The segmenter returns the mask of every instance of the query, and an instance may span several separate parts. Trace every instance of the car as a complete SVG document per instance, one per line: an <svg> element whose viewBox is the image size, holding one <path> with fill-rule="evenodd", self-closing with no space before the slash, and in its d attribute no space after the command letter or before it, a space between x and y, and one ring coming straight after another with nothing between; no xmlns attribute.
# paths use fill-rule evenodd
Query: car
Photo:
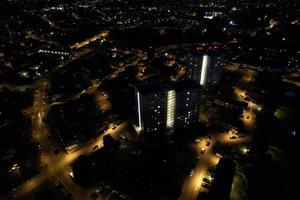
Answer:
<svg viewBox="0 0 300 200"><path fill-rule="evenodd" d="M209 123L205 125L205 127L209 127L211 125Z"/></svg>
<svg viewBox="0 0 300 200"><path fill-rule="evenodd" d="M234 128L232 128L228 131L234 134L238 134L238 129Z"/></svg>
<svg viewBox="0 0 300 200"><path fill-rule="evenodd" d="M251 101L250 97L245 97L244 100L247 101Z"/></svg>
<svg viewBox="0 0 300 200"><path fill-rule="evenodd" d="M105 185L104 188L110 190L112 190L112 186L110 185Z"/></svg>
<svg viewBox="0 0 300 200"><path fill-rule="evenodd" d="M200 185L204 188L209 189L210 189L210 185L204 182Z"/></svg>
<svg viewBox="0 0 300 200"><path fill-rule="evenodd" d="M101 194L102 188L101 186L98 186L97 190L96 188L95 191L97 194Z"/></svg>
<svg viewBox="0 0 300 200"><path fill-rule="evenodd" d="M208 167L208 172L213 173L215 173L216 169L216 167L210 167L209 169Z"/></svg>
<svg viewBox="0 0 300 200"><path fill-rule="evenodd" d="M209 173L209 176L206 178L209 180L209 184L211 184L215 177L215 169L211 169L207 171L211 171Z"/></svg>
<svg viewBox="0 0 300 200"><path fill-rule="evenodd" d="M96 199L100 196L95 192L94 191L91 195L92 200L93 199Z"/></svg>
<svg viewBox="0 0 300 200"><path fill-rule="evenodd" d="M69 174L69 176L73 181L74 179L74 174L72 170Z"/></svg>
<svg viewBox="0 0 300 200"><path fill-rule="evenodd" d="M115 190L113 190L112 193L119 194L119 191Z"/></svg>
<svg viewBox="0 0 300 200"><path fill-rule="evenodd" d="M194 170L191 170L189 176L193 176L194 174Z"/></svg>
<svg viewBox="0 0 300 200"><path fill-rule="evenodd" d="M206 149L205 147L202 147L200 151L201 154L204 154Z"/></svg>
<svg viewBox="0 0 300 200"><path fill-rule="evenodd" d="M127 198L124 194L118 195L121 196L119 197L123 199L127 199Z"/></svg>
<svg viewBox="0 0 300 200"><path fill-rule="evenodd" d="M216 156L221 157L223 157L220 153L216 153Z"/></svg>
<svg viewBox="0 0 300 200"><path fill-rule="evenodd" d="M95 145L92 149L94 150L98 148L98 145Z"/></svg>
<svg viewBox="0 0 300 200"><path fill-rule="evenodd" d="M56 155L61 151L59 149L55 149L54 152L55 156Z"/></svg>
<svg viewBox="0 0 300 200"><path fill-rule="evenodd" d="M114 124L119 125L120 125L124 122L121 120L118 121Z"/></svg>
<svg viewBox="0 0 300 200"><path fill-rule="evenodd" d="M120 135L120 138L124 140L128 139L123 135Z"/></svg>
<svg viewBox="0 0 300 200"><path fill-rule="evenodd" d="M210 184L212 182L207 178L203 178L203 180L202 178L203 182Z"/></svg>

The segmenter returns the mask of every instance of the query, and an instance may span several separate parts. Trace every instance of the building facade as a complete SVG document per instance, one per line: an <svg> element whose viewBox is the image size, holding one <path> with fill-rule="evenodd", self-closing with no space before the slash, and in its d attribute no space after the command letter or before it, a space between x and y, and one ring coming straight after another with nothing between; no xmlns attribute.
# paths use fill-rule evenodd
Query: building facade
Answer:
<svg viewBox="0 0 300 200"><path fill-rule="evenodd" d="M219 51L220 46L201 46L189 53L187 57L187 79L189 79L193 80L197 83L199 84L206 89L217 85L219 82L221 78L223 70L224 64L224 58L223 54Z"/></svg>
<svg viewBox="0 0 300 200"><path fill-rule="evenodd" d="M199 111L199 105L201 93L201 86L190 80L181 81L173 83L169 82L164 83L160 82L150 83L145 84L136 86L135 91L136 95L137 109L137 115L135 123L137 130L144 133L157 132L163 132L167 130L172 130L176 128L182 128L190 126L198 121Z"/></svg>

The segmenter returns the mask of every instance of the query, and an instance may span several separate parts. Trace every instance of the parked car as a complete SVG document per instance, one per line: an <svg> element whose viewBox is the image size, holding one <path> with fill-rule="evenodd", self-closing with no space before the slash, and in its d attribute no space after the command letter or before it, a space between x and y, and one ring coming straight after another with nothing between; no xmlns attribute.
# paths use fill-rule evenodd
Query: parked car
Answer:
<svg viewBox="0 0 300 200"><path fill-rule="evenodd" d="M206 149L205 147L202 147L200 151L201 154L204 154Z"/></svg>
<svg viewBox="0 0 300 200"><path fill-rule="evenodd" d="M189 176L193 176L194 174L194 170L191 170Z"/></svg>
<svg viewBox="0 0 300 200"><path fill-rule="evenodd" d="M96 150L98 147L98 145L96 145L91 149Z"/></svg>
<svg viewBox="0 0 300 200"><path fill-rule="evenodd" d="M98 199L99 195L95 192L94 191L91 195L91 198L94 199Z"/></svg>
<svg viewBox="0 0 300 200"><path fill-rule="evenodd" d="M204 182L200 185L204 188L209 189L210 189L210 185Z"/></svg>
<svg viewBox="0 0 300 200"><path fill-rule="evenodd" d="M211 182L208 178L204 178L202 179L203 181L204 182L208 184L212 183Z"/></svg>
<svg viewBox="0 0 300 200"><path fill-rule="evenodd" d="M55 149L54 152L55 156L56 155L61 151L59 149Z"/></svg>

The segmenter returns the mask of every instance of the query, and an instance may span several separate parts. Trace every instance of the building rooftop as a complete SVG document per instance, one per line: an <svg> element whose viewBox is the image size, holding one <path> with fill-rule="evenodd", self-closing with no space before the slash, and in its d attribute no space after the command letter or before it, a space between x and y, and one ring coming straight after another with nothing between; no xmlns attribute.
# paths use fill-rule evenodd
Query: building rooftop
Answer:
<svg viewBox="0 0 300 200"><path fill-rule="evenodd" d="M177 82L158 81L136 85L136 90L143 94L147 94L157 92L161 92L172 89L176 91L183 91L189 89L195 89L200 88L202 87L195 82L191 80L185 80Z"/></svg>
<svg viewBox="0 0 300 200"><path fill-rule="evenodd" d="M222 56L223 52L223 48L218 44L214 44L208 45L200 44L202 45L199 45L192 51L189 53L195 56L203 55L204 53L204 55L215 56L217 55Z"/></svg>

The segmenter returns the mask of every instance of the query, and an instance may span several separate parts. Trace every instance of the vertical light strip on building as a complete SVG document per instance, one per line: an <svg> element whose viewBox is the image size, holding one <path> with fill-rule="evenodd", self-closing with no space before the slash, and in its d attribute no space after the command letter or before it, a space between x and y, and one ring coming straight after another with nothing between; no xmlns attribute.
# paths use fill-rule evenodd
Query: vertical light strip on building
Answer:
<svg viewBox="0 0 300 200"><path fill-rule="evenodd" d="M172 128L174 127L175 111L176 100L175 96L175 92L174 90L170 90L169 92L168 90L167 97L167 121L166 119L167 123L166 124L167 128Z"/></svg>
<svg viewBox="0 0 300 200"><path fill-rule="evenodd" d="M141 114L140 99L140 95L138 91L137 93L138 107L138 114L139 126L140 130L142 128L141 125Z"/></svg>
<svg viewBox="0 0 300 200"><path fill-rule="evenodd" d="M200 85L202 86L204 85L206 80L206 76L208 64L208 57L209 56L205 55L204 54L202 63L201 74Z"/></svg>

